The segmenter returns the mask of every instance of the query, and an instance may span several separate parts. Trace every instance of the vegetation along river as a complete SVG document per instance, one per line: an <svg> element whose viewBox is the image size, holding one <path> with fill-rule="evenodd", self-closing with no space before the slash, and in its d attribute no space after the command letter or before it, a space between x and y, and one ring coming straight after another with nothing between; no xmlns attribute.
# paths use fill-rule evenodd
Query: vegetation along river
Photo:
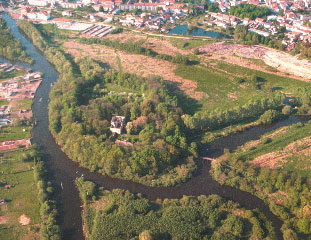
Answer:
<svg viewBox="0 0 311 240"><path fill-rule="evenodd" d="M237 202L243 207L250 209L258 208L273 223L278 239L282 239L282 235L280 229L282 222L274 215L270 211L267 205L260 199L246 192L241 191L228 186L222 186L217 182L213 180L209 173L210 163L204 162L194 177L186 183L175 187L150 187L130 181L116 179L88 171L87 169L81 168L67 157L53 139L48 127L48 113L49 93L51 88L51 84L57 80L58 74L53 67L39 51L20 33L14 20L8 15L4 13L3 18L7 23L11 30L15 38L20 39L25 47L27 52L35 61L34 65L30 67L35 71L41 71L44 75L44 79L37 91L32 108L37 125L33 129L33 142L39 145L45 157L51 177L55 183L56 189L56 197L60 204L59 208L60 212L60 221L63 237L64 239L68 240L72 239L76 240L83 239L81 213L81 204L78 192L75 186L74 181L76 177L84 176L86 180L92 181L109 190L116 188L126 189L134 193L141 193L150 200L169 198L180 198L184 195L191 195L195 196L204 195L217 194L227 199ZM252 128L242 133L234 134L216 141L208 146L208 148L202 156L216 157L223 153L223 148L234 149L248 141L261 138L260 136L274 129L300 121L297 117L291 117L267 128L259 127Z"/></svg>

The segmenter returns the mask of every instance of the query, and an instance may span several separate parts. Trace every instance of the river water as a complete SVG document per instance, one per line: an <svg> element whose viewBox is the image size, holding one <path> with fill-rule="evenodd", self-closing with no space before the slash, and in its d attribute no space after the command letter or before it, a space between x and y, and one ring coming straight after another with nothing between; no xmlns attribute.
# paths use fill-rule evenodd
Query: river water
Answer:
<svg viewBox="0 0 311 240"><path fill-rule="evenodd" d="M8 15L4 13L3 18L7 23L11 30L15 38L20 39L25 47L27 52L35 61L34 65L30 67L35 71L41 71L44 75L43 80L35 96L32 108L34 117L37 121L37 125L33 129L32 134L33 138L33 142L38 144L45 155L44 159L47 164L50 176L55 184L56 198L59 203L60 217L59 221L61 226L62 233L65 240L78 240L83 239L81 212L81 204L78 192L74 184L75 177L79 177L83 174L86 180L91 180L109 190L116 188L125 189L135 193L140 193L150 200L169 198L180 198L184 195L191 195L195 196L204 195L217 194L227 199L237 202L243 207L250 209L258 208L273 223L278 239L282 239L282 235L280 229L282 222L274 215L270 211L267 205L260 199L246 192L241 191L228 186L222 186L217 182L213 180L209 173L210 164L205 161L195 175L187 183L174 187L149 187L135 182L111 178L97 173L92 173L86 169L80 167L66 156L55 142L48 128L48 111L49 93L51 88L51 84L57 80L58 74L53 67L39 51L20 33L14 20ZM267 128L259 127L253 128L242 133L236 134L230 136L219 140L208 146L209 150L205 154L210 157L217 157L222 153L224 148L233 150L247 141L252 140L259 139L261 135L274 129L300 121L295 117L291 117ZM62 182L63 190L61 187Z"/></svg>

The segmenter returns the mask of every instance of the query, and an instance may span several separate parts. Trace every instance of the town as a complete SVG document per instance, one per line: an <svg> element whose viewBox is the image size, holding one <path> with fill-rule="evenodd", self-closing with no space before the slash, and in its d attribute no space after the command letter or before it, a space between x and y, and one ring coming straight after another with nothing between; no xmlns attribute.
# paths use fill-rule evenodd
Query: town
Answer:
<svg viewBox="0 0 311 240"><path fill-rule="evenodd" d="M30 138L24 139L10 139L10 135L13 127L18 127L18 131L23 132L29 131L29 127L32 116L31 104L37 90L42 80L41 73L35 72L31 72L27 69L7 63L0 63L0 74L7 74L11 73L16 77L10 78L5 78L0 81L0 129L2 136L5 140L5 141L0 142L0 152L17 149L23 147L27 147L31 145Z"/></svg>
<svg viewBox="0 0 311 240"><path fill-rule="evenodd" d="M225 1L225 0L208 1L204 4L184 3L173 0L164 1L164 0L155 1L97 0L70 1L54 0L30 0L28 1L18 1L13 5L19 8L10 11L13 18L29 20L35 22L45 24L56 24L58 28L63 29L81 31L87 36L94 37L103 37L112 32L125 28L134 31L139 31L147 33L167 34L172 35L169 31L179 24L187 23L187 19L199 16L204 16L202 21L202 17L198 18L198 26L208 30L224 31L224 29L233 29L240 25L246 26L249 32L255 33L264 37L269 37L282 40L283 50L292 50L297 42L311 43L311 18L310 14L311 8L311 0L299 1L289 1L269 0L265 1L253 0L242 1L236 0ZM242 4L246 4L267 9L267 16L250 18L246 17L238 17L230 14L231 9ZM2 3L0 9L4 11L4 3Z"/></svg>

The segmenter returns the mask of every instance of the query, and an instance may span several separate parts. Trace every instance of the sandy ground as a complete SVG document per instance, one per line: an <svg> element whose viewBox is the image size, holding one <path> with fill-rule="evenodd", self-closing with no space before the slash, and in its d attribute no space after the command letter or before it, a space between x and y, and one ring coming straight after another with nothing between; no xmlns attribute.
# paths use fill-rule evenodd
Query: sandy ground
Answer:
<svg viewBox="0 0 311 240"><path fill-rule="evenodd" d="M24 226L27 225L29 225L30 221L30 218L24 214L20 216L19 219L19 223Z"/></svg>
<svg viewBox="0 0 311 240"><path fill-rule="evenodd" d="M118 57L120 60L122 69L130 73L140 75L144 77L153 76L159 76L165 80L171 82L177 83L178 87L188 95L198 100L200 100L203 96L208 98L208 95L202 92L194 91L197 87L197 83L190 80L184 79L180 77L175 75L174 71L177 66L167 61L161 60L146 56L130 54L103 46L81 44L74 41L69 41L64 44L66 52L76 57L85 56L91 57L98 60L108 63L113 69L119 69L118 62Z"/></svg>
<svg viewBox="0 0 311 240"><path fill-rule="evenodd" d="M291 156L301 154L307 156L311 156L311 137L306 137L306 138L294 142L285 147L283 150L269 153L263 155L256 158L252 161L253 164L261 167L266 166L270 168L278 168L279 164L286 163L286 158L290 157Z"/></svg>
<svg viewBox="0 0 311 240"><path fill-rule="evenodd" d="M252 69L279 75L281 73L276 73L268 71L265 67L257 64L251 63L246 59L242 59L244 58L259 59L264 61L267 65L272 67L283 73L288 74L295 76L300 80L311 81L311 62L306 60L300 60L296 57L286 53L269 48L264 47L260 46L252 46L237 44L229 44L222 42L217 43L206 45L199 48L201 53L208 53L212 59L214 58L219 59L220 56L223 61L247 67Z"/></svg>

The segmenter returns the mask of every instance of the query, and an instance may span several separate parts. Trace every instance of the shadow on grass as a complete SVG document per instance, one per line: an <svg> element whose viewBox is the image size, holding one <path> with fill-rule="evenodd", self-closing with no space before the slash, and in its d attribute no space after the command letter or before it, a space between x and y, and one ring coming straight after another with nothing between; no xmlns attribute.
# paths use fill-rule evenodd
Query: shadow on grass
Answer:
<svg viewBox="0 0 311 240"><path fill-rule="evenodd" d="M170 95L172 96L176 96L178 101L178 105L182 108L183 112L183 113L187 114L192 115L198 111L199 111L202 106L202 104L199 104L197 100L192 98L187 95L181 90L178 87L182 84L177 83L173 83L171 82L165 81L165 83Z"/></svg>

